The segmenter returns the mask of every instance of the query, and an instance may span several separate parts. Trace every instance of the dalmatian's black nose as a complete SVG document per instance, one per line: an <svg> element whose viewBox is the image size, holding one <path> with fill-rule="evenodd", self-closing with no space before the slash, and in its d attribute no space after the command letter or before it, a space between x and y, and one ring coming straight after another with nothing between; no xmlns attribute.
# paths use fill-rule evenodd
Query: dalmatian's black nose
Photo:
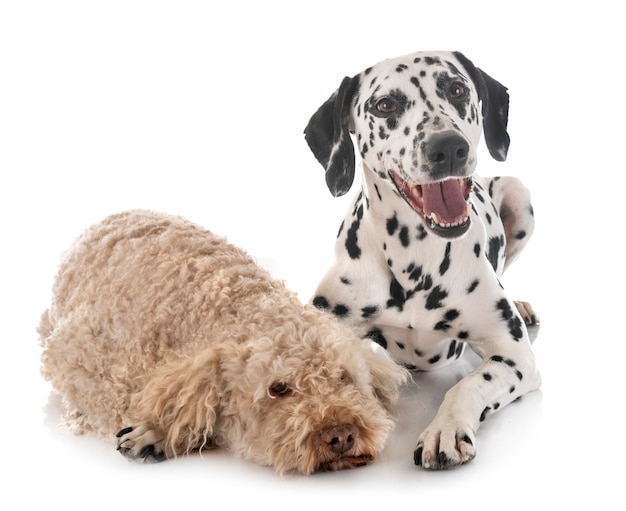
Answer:
<svg viewBox="0 0 626 511"><path fill-rule="evenodd" d="M465 139L453 132L444 132L433 135L427 143L425 150L428 161L430 165L430 176L435 180L442 179L453 176L465 176L465 165L467 162L469 151L469 145Z"/></svg>

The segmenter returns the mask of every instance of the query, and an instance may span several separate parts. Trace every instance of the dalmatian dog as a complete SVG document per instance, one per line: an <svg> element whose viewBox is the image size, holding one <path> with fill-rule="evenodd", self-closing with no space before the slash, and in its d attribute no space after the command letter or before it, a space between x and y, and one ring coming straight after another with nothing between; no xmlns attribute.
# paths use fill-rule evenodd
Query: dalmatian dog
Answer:
<svg viewBox="0 0 626 511"><path fill-rule="evenodd" d="M458 52L421 52L381 62L352 77L345 77L339 87L312 116L305 130L305 138L314 155L325 169L326 184L335 197L349 192L355 176L355 144L362 167L362 186L338 231L334 262L321 281L311 302L319 308L329 311L386 349L396 362L416 371L436 369L459 358L466 344L482 359L478 368L461 379L446 394L434 419L419 436L413 456L416 464L431 470L450 468L470 461L476 456L476 434L480 423L490 414L540 386L541 380L531 348L529 329L535 333L539 323L530 304L512 301L499 282L502 273L526 245L535 225L528 189L514 177L480 178L476 173L478 143L483 133L490 155L498 161L505 161L509 145L507 89Z"/></svg>

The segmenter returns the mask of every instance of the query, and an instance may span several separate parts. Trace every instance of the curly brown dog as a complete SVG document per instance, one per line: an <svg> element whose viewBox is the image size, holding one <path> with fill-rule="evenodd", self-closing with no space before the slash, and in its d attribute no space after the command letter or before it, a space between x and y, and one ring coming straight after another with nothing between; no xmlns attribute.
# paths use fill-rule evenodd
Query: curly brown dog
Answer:
<svg viewBox="0 0 626 511"><path fill-rule="evenodd" d="M146 211L130 211L115 215L88 229L64 255L53 288L52 306L43 314L38 330L42 347L42 374L63 398L69 424L77 434L90 431L112 439L116 434L118 450L129 459L153 462L217 445L258 464L274 466L278 472L297 471L307 474L320 470L337 470L362 465L375 458L393 426L392 410L406 373L331 316L303 303L279 281L272 279L248 254L208 231L177 217Z"/></svg>

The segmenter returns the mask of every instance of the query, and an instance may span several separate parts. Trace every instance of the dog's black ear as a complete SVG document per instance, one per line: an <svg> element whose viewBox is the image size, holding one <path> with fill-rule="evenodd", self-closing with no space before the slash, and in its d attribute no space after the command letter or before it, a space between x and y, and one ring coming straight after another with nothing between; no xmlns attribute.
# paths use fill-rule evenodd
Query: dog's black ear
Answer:
<svg viewBox="0 0 626 511"><path fill-rule="evenodd" d="M340 86L322 106L314 113L304 131L305 139L314 155L325 169L327 186L335 198L348 192L353 182L355 173L355 160L354 147L350 135L349 124L351 103L359 84L359 75L352 78L345 77Z"/></svg>
<svg viewBox="0 0 626 511"><path fill-rule="evenodd" d="M510 139L507 129L509 104L509 97L506 87L478 68L460 52L453 52L467 71L475 84L482 104L483 126L486 144L492 157L500 162L506 160Z"/></svg>

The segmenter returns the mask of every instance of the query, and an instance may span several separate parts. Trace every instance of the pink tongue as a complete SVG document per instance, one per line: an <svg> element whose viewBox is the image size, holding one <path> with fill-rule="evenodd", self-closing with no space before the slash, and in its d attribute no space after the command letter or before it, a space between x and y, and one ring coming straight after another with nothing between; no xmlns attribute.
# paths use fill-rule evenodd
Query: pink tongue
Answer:
<svg viewBox="0 0 626 511"><path fill-rule="evenodd" d="M445 181L432 184L426 184L422 186L423 202L424 206L423 209L426 217L430 217L433 212L436 213L439 223L453 223L466 216L467 206L462 188L458 180L454 179L450 179Z"/></svg>

